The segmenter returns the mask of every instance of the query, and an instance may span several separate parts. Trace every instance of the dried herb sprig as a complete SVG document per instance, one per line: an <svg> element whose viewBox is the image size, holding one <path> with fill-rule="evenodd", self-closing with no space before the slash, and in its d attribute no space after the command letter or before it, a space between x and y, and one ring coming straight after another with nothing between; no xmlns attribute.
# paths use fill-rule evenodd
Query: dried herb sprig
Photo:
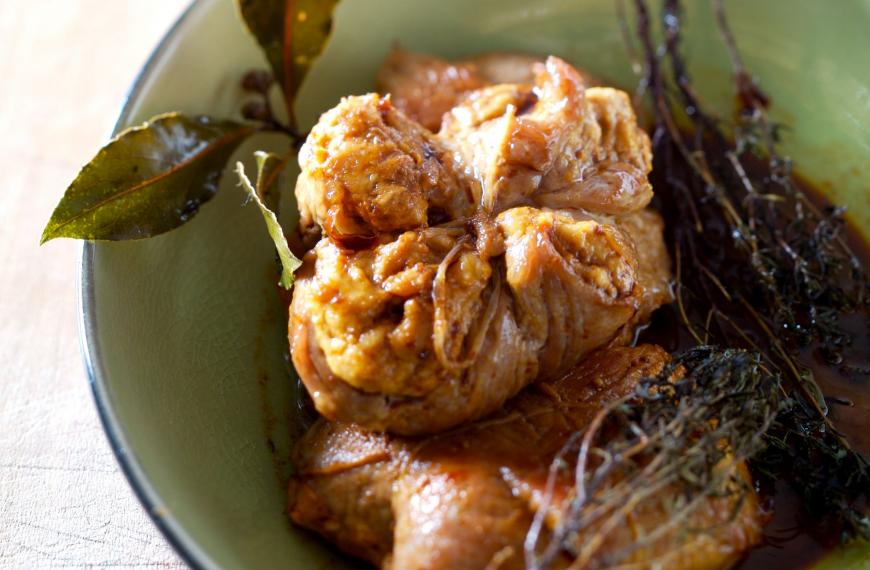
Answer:
<svg viewBox="0 0 870 570"><path fill-rule="evenodd" d="M840 234L844 222L841 208L820 209L794 184L790 161L777 150L781 128L767 116L768 99L743 66L719 0L712 0L715 16L731 58L740 106L736 119L729 123L707 112L690 79L680 50L682 11L678 0L665 0L661 11L662 45L654 42L647 0L635 0L639 49L645 61L634 64L644 72L639 92L648 96L652 108L654 169L657 204L668 220L668 237L676 268L676 298L681 327L698 346L712 343L733 348L723 350L701 346L682 354L657 378L642 380L635 394L604 409L586 431L575 433L551 466L547 495L528 534L525 553L528 568L546 568L565 552L573 558L572 568L612 564L692 526L692 509L712 497L727 497L739 506L746 488L720 467L723 461L750 461L756 475L791 481L807 512L824 527L841 531L843 538L870 537L870 525L864 511L870 475L866 459L854 451L828 420L824 395L798 356L814 350L831 366L854 375L866 372L850 363L853 338L843 325L843 317L855 313L866 320L870 301L867 274ZM607 536L633 507L656 500L663 488L671 499L669 520L632 545L615 552L602 549ZM562 505L552 505L554 482L573 466L574 494ZM545 521L556 510L560 515L553 533L543 533ZM671 385L676 369L685 374Z"/></svg>
<svg viewBox="0 0 870 570"><path fill-rule="evenodd" d="M692 85L680 48L682 14L679 0L665 0L661 14L663 42L659 48L652 40L650 14L645 0L635 0L638 22L637 30L645 62L644 87L652 104L657 203L671 223L668 229L677 271L677 298L683 326L696 341L758 350L768 367L784 379L782 389L789 399L766 437L769 447L754 460L755 467L775 478L791 480L807 511L824 525L840 529L845 537L870 537L870 525L862 507L870 482L867 459L855 452L828 419L825 398L799 354L815 351L835 370L853 375L867 372L852 364L853 336L843 327L843 317L856 314L867 323L870 297L866 272L841 235L843 209L820 210L794 183L790 160L777 151L781 127L770 120L767 109L770 102L746 70L736 48L720 0L713 0L715 15L732 62L739 104L738 116L732 124L709 114Z"/></svg>
<svg viewBox="0 0 870 570"><path fill-rule="evenodd" d="M545 495L524 544L527 568L547 568L564 553L570 554L575 568L606 567L620 563L637 550L662 554L673 537L691 527L696 531L711 530L697 525L714 525L723 521L705 521L696 516L697 509L711 500L727 498L734 517L740 511L745 493L751 490L734 465L749 458L765 446L762 437L776 417L781 405L780 379L766 367L760 354L744 350L697 347L677 357L657 376L641 380L632 394L605 407L583 432L574 433L552 464ZM626 516L637 508L668 508L669 518L650 520L656 527L639 530L637 540L616 550L607 546L607 537L626 524ZM568 473L574 478L574 489L571 498L563 505L552 505L554 482ZM562 511L555 517L562 522L550 533L544 533L545 521L555 508ZM633 524L643 524L643 519L634 519Z"/></svg>

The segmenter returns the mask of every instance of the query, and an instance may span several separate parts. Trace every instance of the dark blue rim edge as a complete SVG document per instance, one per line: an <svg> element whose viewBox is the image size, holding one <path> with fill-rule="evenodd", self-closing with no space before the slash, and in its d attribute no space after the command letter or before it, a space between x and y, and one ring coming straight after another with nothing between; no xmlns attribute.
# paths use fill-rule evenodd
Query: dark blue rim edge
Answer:
<svg viewBox="0 0 870 570"><path fill-rule="evenodd" d="M112 410L111 400L105 384L97 330L94 272L94 262L96 247L93 241L83 242L77 279L78 301L78 320L80 347L85 370L100 420L111 448L125 476L145 511L175 551L187 565L195 569L216 568L216 564L185 535L170 513L164 513L163 502L147 480L135 455L129 451L127 439ZM128 125L131 104L138 96L159 61L163 58L170 44L195 9L202 4L201 0L193 0L160 40L135 78L124 99L117 119L112 131L113 137Z"/></svg>

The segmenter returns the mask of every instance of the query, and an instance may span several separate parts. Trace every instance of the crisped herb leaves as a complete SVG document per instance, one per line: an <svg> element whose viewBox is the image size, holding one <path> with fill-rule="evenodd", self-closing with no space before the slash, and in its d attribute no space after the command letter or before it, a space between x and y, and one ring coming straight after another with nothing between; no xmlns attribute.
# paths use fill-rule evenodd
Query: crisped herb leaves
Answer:
<svg viewBox="0 0 870 570"><path fill-rule="evenodd" d="M332 28L332 11L339 0L237 0L238 9L247 28L255 37L264 51L276 79L284 92L291 127L296 127L293 105L298 91L314 60L323 50Z"/></svg>
<svg viewBox="0 0 870 570"><path fill-rule="evenodd" d="M713 0L717 19L732 60L740 109L733 125L710 115L691 84L680 48L682 14L679 0L664 0L661 15L663 45L657 48L652 38L651 17L646 0L635 0L638 18L638 32L647 70L643 83L651 100L654 119L654 182L659 206L671 222L668 229L677 272L676 294L683 327L696 341L754 349L763 355L765 364L781 378L789 400L764 438L770 445L752 461L757 471L791 482L813 520L848 537L870 538L870 525L862 507L870 487L870 469L865 457L853 450L828 418L825 399L810 370L801 363L800 354L814 351L824 356L834 374L850 369L851 335L843 327L844 317L870 318L867 274L840 234L844 222L841 209L820 210L793 181L790 161L777 152L779 127L768 118L767 106L771 103L744 68L727 25L720 0Z"/></svg>
<svg viewBox="0 0 870 570"><path fill-rule="evenodd" d="M780 380L765 367L762 356L754 352L703 346L694 348L675 358L659 375L641 380L633 393L603 408L584 431L576 433L563 448L551 466L546 493L525 542L526 567L532 569L549 568L563 552L571 555L573 568L617 566L635 551L659 552L687 527L703 532L704 519L697 510L717 498L728 497L735 517L750 487L736 466L765 447L762 437L776 417L781 405ZM659 508L669 510L668 518L652 518L656 527L642 528L644 517L633 518L635 541L601 558L608 534L628 523L628 518L633 511L656 512ZM573 474L574 490L564 506L563 522L550 534L542 532L551 507L553 483L560 472Z"/></svg>
<svg viewBox="0 0 870 570"><path fill-rule="evenodd" d="M295 270L301 265L301 261L292 253L274 210L267 207L266 202L276 205L277 195L271 191L278 174L283 166L279 158L274 155L257 151L256 156L258 167L258 174L256 188L246 176L242 162L237 163L236 170L241 186L256 204L260 210L266 224L267 230L275 245L281 265L281 272L280 285L288 290L292 288Z"/></svg>
<svg viewBox="0 0 870 570"><path fill-rule="evenodd" d="M60 237L107 240L139 239L156 235L178 227L195 215L201 205L210 200L217 190L225 164L240 143L255 131L253 127L228 120L218 120L203 116L189 118L176 112L156 117L147 123L124 131L104 147L81 171L61 199L43 233L41 243Z"/></svg>
<svg viewBox="0 0 870 570"><path fill-rule="evenodd" d="M868 322L868 280L864 269L838 233L843 224L842 210L820 211L792 180L789 160L777 153L778 127L767 118L768 99L744 69L725 21L721 0L713 0L720 29L732 59L741 109L733 126L709 115L691 84L680 49L680 0L664 0L661 15L663 43L655 45L647 0L634 0L644 73L641 85L650 99L655 124L652 132L656 201L668 221L668 238L676 269L676 303L683 335L698 345L713 343L734 348L722 349L698 346L678 356L660 376L641 381L635 394L605 407L585 431L575 433L551 466L549 490L557 473L574 473L575 490L562 506L565 521L549 535L543 532L553 496L547 496L527 535L525 551L528 568L548 568L566 553L575 568L616 565L639 549L649 548L675 530L698 532L692 511L710 497L730 498L738 508L748 486L721 468L723 462L748 461L757 475L791 482L813 522L846 538L870 538L870 522L865 512L870 475L866 459L852 449L827 418L824 396L798 355L812 349L822 354L830 366L860 374L861 368L849 364L852 337L843 326L843 317L856 315ZM628 512L643 504L667 507L667 521L653 529L639 529L637 542L599 559L608 531L623 523ZM662 493L672 498L667 506L660 499Z"/></svg>

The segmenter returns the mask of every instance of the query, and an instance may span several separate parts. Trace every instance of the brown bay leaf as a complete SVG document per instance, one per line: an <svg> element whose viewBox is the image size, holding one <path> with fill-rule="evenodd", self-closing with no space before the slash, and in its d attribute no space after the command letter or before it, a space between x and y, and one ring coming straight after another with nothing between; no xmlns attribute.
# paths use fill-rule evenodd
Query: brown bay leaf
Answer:
<svg viewBox="0 0 870 570"><path fill-rule="evenodd" d="M219 120L203 116L189 117L176 113L157 116L145 124L125 130L110 142L83 168L62 197L43 233L41 243L60 237L102 240L119 240L147 238L178 227L190 219L216 192L227 161L238 146L255 131L255 127L228 120Z"/></svg>

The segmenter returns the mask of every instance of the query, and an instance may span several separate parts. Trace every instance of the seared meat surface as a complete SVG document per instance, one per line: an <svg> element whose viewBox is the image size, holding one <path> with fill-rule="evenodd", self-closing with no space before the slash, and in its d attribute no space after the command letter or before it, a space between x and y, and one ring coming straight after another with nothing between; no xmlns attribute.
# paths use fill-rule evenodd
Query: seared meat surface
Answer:
<svg viewBox="0 0 870 570"><path fill-rule="evenodd" d="M581 75L564 61L551 56L546 62L535 66L535 85L502 84L470 93L446 115L439 136L447 146L454 148L457 168L472 173L474 199L485 212L498 212L515 205L530 204L553 208L580 208L607 214L625 214L644 208L652 197L652 189L647 179L651 166L650 138L639 128L627 94L611 88L585 88Z"/></svg>
<svg viewBox="0 0 870 570"><path fill-rule="evenodd" d="M444 434L422 438L407 438L369 433L352 424L318 420L297 445L294 457L297 473L290 486L289 511L294 521L317 531L347 551L385 569L439 569L524 568L523 543L545 488L550 464L571 433L583 429L605 403L629 393L640 377L660 372L668 357L661 348L646 345L635 348L610 348L597 351L563 377L551 383L528 388L501 411L481 421ZM695 532L670 531L644 549L617 561L609 557L667 521L667 491L638 505L618 528L607 534L590 567L604 567L619 562L634 568L724 568L759 539L761 522L756 496L750 492L738 506L732 498L709 499L690 518ZM559 500L569 499L574 489L573 482L557 477L553 496ZM742 464L727 466L738 479L746 480L745 468ZM559 520L558 515L547 517L547 534ZM558 561L557 567L567 567L569 558Z"/></svg>
<svg viewBox="0 0 870 570"><path fill-rule="evenodd" d="M533 84L535 77L534 67L545 59L526 54L506 53L491 53L453 62L429 55L405 51L395 47L387 57L377 75L377 85L379 92L390 95L395 106L411 118L433 132L437 132L441 126L442 117L472 91L491 85L502 84ZM598 85L598 80L584 73L583 80L586 86Z"/></svg>
<svg viewBox="0 0 870 570"><path fill-rule="evenodd" d="M476 68L478 74L484 79L487 84L495 84L514 83L531 84L534 79L534 66L543 62L546 59L526 54L512 53L495 53L484 54L463 60ZM591 85L590 76L583 74L587 85Z"/></svg>
<svg viewBox="0 0 870 570"><path fill-rule="evenodd" d="M673 301L672 280L670 258L663 239L664 221L658 213L651 209L645 209L625 216L615 217L615 223L626 237L633 243L637 256L637 278L642 287L637 311L629 322L624 325L621 333L614 339L613 344L620 345L632 343L636 334L638 326L646 324L656 309Z"/></svg>
<svg viewBox="0 0 870 570"><path fill-rule="evenodd" d="M670 271L658 215L642 210L649 200L649 139L638 127L625 94L611 89L585 89L581 75L564 61L551 57L543 64L523 60L534 72L536 86L503 83L465 92L436 136L404 113L390 98L374 94L347 98L322 116L300 152L301 173L295 189L303 227L321 227L325 236L307 256L298 275L290 311L289 333L293 362L321 414L329 419L361 423L365 428L407 435L434 433L493 412L531 381L556 378L598 346L631 342L636 325L644 323L654 308L670 300ZM442 70L422 76L466 76L464 72L443 70L443 60L396 52L386 66L395 85L423 85L416 72L428 66ZM504 77L503 59L482 59L467 69Z"/></svg>
<svg viewBox="0 0 870 570"><path fill-rule="evenodd" d="M394 107L388 99L373 93L360 97L348 97L322 116L309 135L299 154L301 173L297 181L296 194L301 226L319 225L330 238L344 246L356 248L371 243L376 233L418 228L427 225L430 214L434 213L444 219L462 218L474 211L465 190L466 182L455 171L441 143L431 134Z"/></svg>
<svg viewBox="0 0 870 570"><path fill-rule="evenodd" d="M483 87L489 83L479 72L478 67L470 62L450 62L430 55L408 52L395 48L387 57L377 76L378 89L382 93L390 95L395 105L409 117L431 131L438 131L443 114L450 110L465 93Z"/></svg>
<svg viewBox="0 0 870 570"><path fill-rule="evenodd" d="M639 310L645 289L638 281L635 248L614 226L531 208L515 208L502 213L486 231L494 236L487 252L473 245L461 228L431 228L406 232L366 250L345 251L325 239L304 259L305 267L298 275L291 309L290 334L294 365L309 389L318 410L328 418L361 423L368 428L406 434L434 433L494 410L533 379L559 375L589 351L611 340Z"/></svg>

